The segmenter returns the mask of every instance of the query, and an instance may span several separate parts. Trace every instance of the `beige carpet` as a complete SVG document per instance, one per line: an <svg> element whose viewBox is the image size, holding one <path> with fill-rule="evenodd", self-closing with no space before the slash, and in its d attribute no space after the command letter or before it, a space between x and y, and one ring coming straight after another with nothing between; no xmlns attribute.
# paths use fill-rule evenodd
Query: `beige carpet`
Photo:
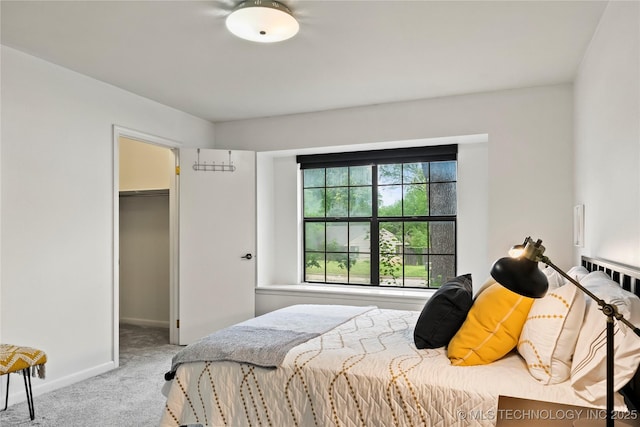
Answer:
<svg viewBox="0 0 640 427"><path fill-rule="evenodd" d="M35 407L35 421L30 421L26 401L11 406L4 412L0 412L0 426L99 427L147 427L158 426L164 406L164 397L161 393L164 373L170 369L171 358L181 347L168 344L168 329L125 325L120 326L120 368L67 387L34 397ZM22 377L12 373L11 388L16 387L24 388ZM4 408L4 396L0 396L2 403L0 409ZM32 385L37 383L38 379L33 379Z"/></svg>

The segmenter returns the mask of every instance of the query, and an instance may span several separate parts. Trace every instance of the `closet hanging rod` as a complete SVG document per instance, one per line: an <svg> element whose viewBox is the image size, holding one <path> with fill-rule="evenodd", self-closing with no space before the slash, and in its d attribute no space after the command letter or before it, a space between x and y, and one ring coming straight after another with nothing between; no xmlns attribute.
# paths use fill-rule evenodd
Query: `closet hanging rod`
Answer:
<svg viewBox="0 0 640 427"><path fill-rule="evenodd" d="M223 162L220 164L216 164L215 161L210 164L206 162L200 163L200 149L197 149L197 161L193 165L193 169L196 171L211 171L215 172L219 171L224 172L235 172L236 168L231 159L231 150L228 151L229 159L228 165Z"/></svg>

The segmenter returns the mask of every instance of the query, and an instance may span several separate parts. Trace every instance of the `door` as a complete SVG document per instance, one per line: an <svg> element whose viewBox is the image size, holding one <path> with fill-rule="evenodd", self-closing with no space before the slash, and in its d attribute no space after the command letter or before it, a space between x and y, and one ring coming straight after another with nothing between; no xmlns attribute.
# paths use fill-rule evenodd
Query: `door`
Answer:
<svg viewBox="0 0 640 427"><path fill-rule="evenodd" d="M217 330L254 316L255 284L255 156L255 152L205 149L179 149L180 170L179 179L179 273L179 344L186 345ZM201 170L194 170L195 163L202 165ZM235 167L234 171L227 171L231 165Z"/></svg>

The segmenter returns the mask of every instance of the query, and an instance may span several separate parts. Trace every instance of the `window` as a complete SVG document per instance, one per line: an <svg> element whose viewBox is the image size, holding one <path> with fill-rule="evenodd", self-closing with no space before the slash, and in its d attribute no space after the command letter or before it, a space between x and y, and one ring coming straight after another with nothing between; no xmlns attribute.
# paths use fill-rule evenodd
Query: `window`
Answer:
<svg viewBox="0 0 640 427"><path fill-rule="evenodd" d="M457 145L303 156L297 156L303 173L304 269L304 282L311 282L425 288L439 287L446 279L456 275L456 213Z"/></svg>

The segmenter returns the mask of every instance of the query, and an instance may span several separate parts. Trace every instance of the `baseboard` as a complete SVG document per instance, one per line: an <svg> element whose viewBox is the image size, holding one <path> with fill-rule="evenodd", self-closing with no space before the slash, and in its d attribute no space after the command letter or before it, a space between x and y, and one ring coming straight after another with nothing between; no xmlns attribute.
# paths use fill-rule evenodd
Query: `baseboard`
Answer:
<svg viewBox="0 0 640 427"><path fill-rule="evenodd" d="M170 322L168 321L143 319L135 318L120 318L119 321L120 323L133 325L140 326L145 326L156 327L169 328Z"/></svg>
<svg viewBox="0 0 640 427"><path fill-rule="evenodd" d="M44 382L36 377L31 379L32 388L34 397L58 389L62 388L87 379L91 378L109 371L116 367L114 362L112 361L60 378L55 379L50 381L46 380ZM24 384L21 373L14 373L10 384L9 405L26 401L26 394L24 388ZM2 379L2 395L4 398L6 391L6 380Z"/></svg>

